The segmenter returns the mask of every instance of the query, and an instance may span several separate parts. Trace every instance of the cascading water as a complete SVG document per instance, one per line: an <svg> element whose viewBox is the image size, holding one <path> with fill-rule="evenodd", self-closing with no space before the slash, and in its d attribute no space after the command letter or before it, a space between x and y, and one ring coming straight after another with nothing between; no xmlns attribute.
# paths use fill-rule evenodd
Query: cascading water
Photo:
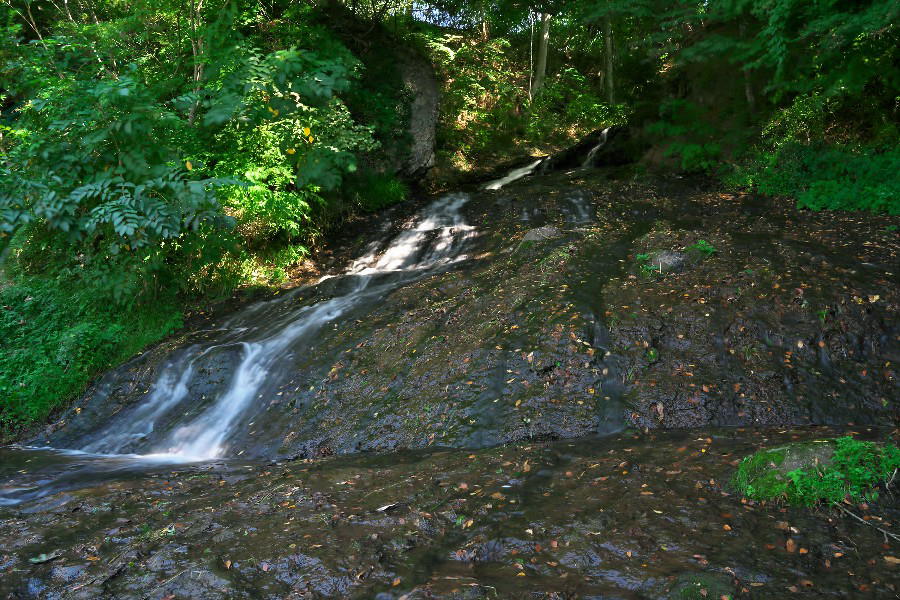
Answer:
<svg viewBox="0 0 900 600"><path fill-rule="evenodd" d="M583 169L593 166L594 160L598 151L604 147L607 142L610 128L606 128L601 132L599 142L590 150L582 164Z"/></svg>
<svg viewBox="0 0 900 600"><path fill-rule="evenodd" d="M286 355L314 341L316 333L348 312L421 276L463 258L461 251L473 228L466 225L460 211L469 198L467 194L457 193L442 197L424 209L413 226L397 235L379 255L378 249L385 243L373 242L362 257L353 262L343 275L324 279L345 279L337 284L334 297L300 308L289 307L300 291L295 291L282 298L251 305L224 323L222 334L215 344L194 346L186 353L189 357L168 365L159 376L146 400L114 417L103 429L92 434L92 440L82 446L82 452L94 454L138 453L152 457L170 456L174 460L204 460L223 456L229 451L229 436L238 425L253 414L253 404L260 390L273 375L280 360ZM199 402L190 392L192 378L196 375L200 361L223 349L240 350L240 359L223 393L210 401L196 414L190 415L191 404ZM164 422L173 424L167 432L156 432L158 425ZM189 417L179 418L187 410Z"/></svg>
<svg viewBox="0 0 900 600"><path fill-rule="evenodd" d="M525 166L519 168L513 169L510 173L503 177L492 181L484 186L484 190L498 190L508 184L532 174L547 158L543 157Z"/></svg>
<svg viewBox="0 0 900 600"><path fill-rule="evenodd" d="M7 470L16 474L6 487L0 486L0 505L16 504L87 484L187 462L197 468L212 468L211 459L239 456L248 449L250 455L260 456L252 429L256 417L264 418L267 402L285 380L298 375L295 358L304 354L315 358L306 364L321 364L316 345L329 337L322 335L323 328L354 320L387 295L405 285L466 258L462 253L474 230L465 223L460 210L470 200L467 193L446 194L423 209L410 226L390 240L386 228L342 274L323 277L317 284L292 290L279 297L246 306L213 329L195 332L195 339L205 339L174 352L142 399L115 412L119 384L115 370L97 388L94 414L75 419L56 434L51 435L46 445L9 449ZM550 159L544 157L486 184L485 190L497 190L536 171ZM567 221L578 224L590 221L589 198L571 197ZM589 164L605 141L607 130L584 164ZM99 418L105 421L100 428L93 427ZM523 220L530 220L534 215L522 213Z"/></svg>

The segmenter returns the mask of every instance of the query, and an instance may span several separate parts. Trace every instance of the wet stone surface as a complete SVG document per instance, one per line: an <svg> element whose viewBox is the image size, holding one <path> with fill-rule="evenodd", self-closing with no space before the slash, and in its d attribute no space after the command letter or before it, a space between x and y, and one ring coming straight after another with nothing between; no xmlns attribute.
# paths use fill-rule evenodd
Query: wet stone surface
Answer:
<svg viewBox="0 0 900 600"><path fill-rule="evenodd" d="M462 213L474 232L463 261L361 305L285 354L228 440L230 455L291 457L432 446L478 447L513 441L572 437L620 430L627 425L645 428L811 424L887 424L898 420L900 333L897 253L900 248L896 217L795 211L788 202L722 192L684 180L615 178L616 172L597 170L524 179L498 191L473 193ZM164 364L197 354L190 344L211 344L228 335L228 318L155 349L110 375L74 410L33 442L78 448L111 413L147 398ZM203 356L177 418L206 405L227 386L241 347L232 346ZM265 323L288 318L293 311L331 297L354 282L334 278L259 309ZM163 419L147 439L148 447L172 425ZM530 233L553 230L553 236L530 241ZM715 250L710 254L696 249L701 240Z"/></svg>
<svg viewBox="0 0 900 600"><path fill-rule="evenodd" d="M788 203L722 192L702 183L596 170L525 179L498 191L474 192L464 209L465 258L347 307L339 319L285 347L230 433L223 461L183 465L0 448L0 597L23 598L673 598L896 597L899 552L874 528L841 513L756 505L733 495L727 483L739 459L761 447L836 435L822 424L883 438L887 434L864 427L898 425L900 334L896 217L796 212ZM281 294L172 338L111 373L33 443L80 449L96 441L104 424L129 420L160 389L156 382L170 365L195 361L180 404L128 441L125 451L147 452L225 393L244 354L241 327L264 337L322 302L337 299L361 281L357 273ZM870 524L897 531L897 500L886 494L877 505L849 508ZM423 233L432 247L442 232Z"/></svg>
<svg viewBox="0 0 900 600"><path fill-rule="evenodd" d="M525 444L477 451L444 449L373 456L339 457L266 465L247 464L150 472L139 478L96 484L70 492L48 510L26 505L0 508L0 597L7 598L417 598L771 598L895 598L899 549L873 528L836 511L798 509L754 503L733 494L728 483L738 460L758 448L838 435L832 429L808 428L797 430L723 430L630 434L598 439ZM882 528L898 530L900 505L886 494L879 503L847 507ZM886 434L858 429L859 436L876 439ZM30 560L42 555L54 557L37 565ZM5 465L14 460L6 450Z"/></svg>

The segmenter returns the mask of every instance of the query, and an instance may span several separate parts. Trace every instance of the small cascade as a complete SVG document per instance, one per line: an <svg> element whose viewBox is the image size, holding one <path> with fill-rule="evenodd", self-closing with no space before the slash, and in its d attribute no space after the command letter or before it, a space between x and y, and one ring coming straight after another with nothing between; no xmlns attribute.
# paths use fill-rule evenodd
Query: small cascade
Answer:
<svg viewBox="0 0 900 600"><path fill-rule="evenodd" d="M507 175L489 182L483 186L483 190L498 190L511 183L535 173L543 174L556 170L578 168L588 168L593 166L598 153L607 144L612 128L608 127L599 132L598 142L588 150L587 155L583 154L586 146L596 133L596 131L576 145L551 156L542 157L527 165L513 169Z"/></svg>
<svg viewBox="0 0 900 600"><path fill-rule="evenodd" d="M250 305L225 322L216 343L195 345L165 367L145 400L117 415L80 448L80 452L109 455L169 456L175 461L212 459L228 454L230 433L254 415L254 403L264 386L271 383L281 359L312 344L318 332L351 310L360 307L426 274L465 258L461 251L474 230L465 223L460 211L469 199L468 194L457 193L444 196L425 208L413 225L389 242L382 240L370 244L342 275L322 278L335 286L332 297L311 305L292 307L303 288L295 290L280 298ZM224 390L214 399L197 398L191 391L191 384L204 360L221 351L239 355L239 360Z"/></svg>
<svg viewBox="0 0 900 600"><path fill-rule="evenodd" d="M546 160L545 156L528 165L514 169L510 173L505 176L492 181L484 186L484 190L498 190L508 184L532 174Z"/></svg>
<svg viewBox="0 0 900 600"><path fill-rule="evenodd" d="M608 127L601 131L599 142L590 150L582 164L582 168L587 168L592 166L597 153L607 143L610 128Z"/></svg>

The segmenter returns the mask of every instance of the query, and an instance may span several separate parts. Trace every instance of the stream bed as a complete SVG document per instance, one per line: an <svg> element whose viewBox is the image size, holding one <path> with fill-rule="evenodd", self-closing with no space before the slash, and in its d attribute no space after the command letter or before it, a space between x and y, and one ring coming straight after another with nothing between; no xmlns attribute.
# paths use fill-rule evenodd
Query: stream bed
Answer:
<svg viewBox="0 0 900 600"><path fill-rule="evenodd" d="M890 493L867 505L815 510L758 504L735 495L729 483L740 459L761 447L846 434L887 441L900 423L900 304L897 217L799 212L784 201L722 191L706 181L637 175L626 169L583 169L528 178L537 162L512 172L500 185L435 197L414 215L357 241L355 259L342 271L225 314L213 314L103 376L59 418L19 446L0 448L0 598L405 598L673 598L898 597L900 550L877 530L898 531L900 505Z"/></svg>
<svg viewBox="0 0 900 600"><path fill-rule="evenodd" d="M111 480L98 480L11 510L0 508L1 597L100 598L674 598L897 597L897 550L875 529L835 511L760 505L732 493L729 482L738 459L761 447L840 434L826 427L804 429L675 431L517 445L476 451L443 449L294 461L282 464L224 463L144 470ZM3 470L51 472L62 465L47 455L4 450ZM900 521L900 503L886 496L880 504L851 509L884 528ZM876 440L886 432L861 429L854 434Z"/></svg>

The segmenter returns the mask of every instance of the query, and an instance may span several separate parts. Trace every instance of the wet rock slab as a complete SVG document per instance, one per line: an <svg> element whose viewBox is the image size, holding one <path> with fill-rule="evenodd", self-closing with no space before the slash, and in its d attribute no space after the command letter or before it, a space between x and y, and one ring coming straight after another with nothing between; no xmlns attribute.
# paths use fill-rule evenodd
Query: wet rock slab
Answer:
<svg viewBox="0 0 900 600"><path fill-rule="evenodd" d="M596 170L529 178L495 192L475 192L463 210L465 223L474 228L465 260L355 307L310 339L284 349L277 364L228 435L228 453L245 457L306 457L439 446L474 448L519 441L567 438L618 431L629 425L643 429L688 427L883 424L900 422L900 313L897 217L796 211L786 202L722 192L705 183ZM147 400L165 363L189 359L200 345L228 341L230 321L226 318L158 348L109 375L51 431L33 443L82 448L109 419L127 418L129 407ZM205 357L185 396L183 408L135 443L133 451L152 450L171 428L223 394L243 349L232 342ZM284 321L317 302L335 297L355 282L349 276L291 292L261 309L266 324ZM710 255L696 249L701 240L716 250Z"/></svg>
<svg viewBox="0 0 900 600"><path fill-rule="evenodd" d="M613 438L527 444L479 451L441 450L298 461L273 465L232 465L224 470L166 470L69 492L52 510L0 507L0 597L7 598L480 598L761 598L893 598L898 591L896 558L900 549L873 528L840 513L761 505L734 495L728 483L738 460L760 448L836 436L837 431L814 427L802 430L677 432L625 435ZM900 505L887 493L879 503L849 508L889 531L900 529ZM876 438L885 434L861 429L857 433ZM41 554L54 557L46 562L30 562Z"/></svg>

